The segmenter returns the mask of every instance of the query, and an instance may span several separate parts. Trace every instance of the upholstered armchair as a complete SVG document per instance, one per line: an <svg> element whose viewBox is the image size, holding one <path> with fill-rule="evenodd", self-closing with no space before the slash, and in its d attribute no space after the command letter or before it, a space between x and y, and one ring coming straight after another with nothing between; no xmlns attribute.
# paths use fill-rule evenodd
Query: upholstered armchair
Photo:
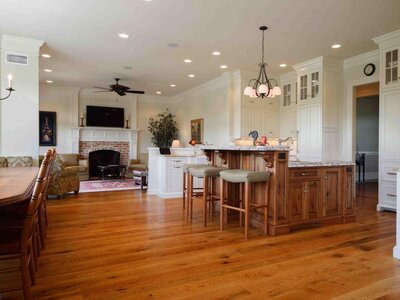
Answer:
<svg viewBox="0 0 400 300"><path fill-rule="evenodd" d="M137 171L146 171L147 169L148 154L142 153L141 153L139 157L139 159L131 159L129 164L128 167L128 171L132 172Z"/></svg>
<svg viewBox="0 0 400 300"><path fill-rule="evenodd" d="M0 157L0 168L6 168L8 167L7 163L7 159L4 157Z"/></svg>
<svg viewBox="0 0 400 300"><path fill-rule="evenodd" d="M88 180L89 178L88 164L88 160L86 159L81 159L79 154L59 154L60 157L66 167L70 167L75 166L79 168L78 175L80 180Z"/></svg>
<svg viewBox="0 0 400 300"><path fill-rule="evenodd" d="M79 166L66 166L62 159L61 159L60 155L57 155L53 163L52 168L50 172L50 180L48 188L48 195L56 195L59 199L65 194L73 191L76 195L79 191L80 185L80 180L78 174L79 170Z"/></svg>

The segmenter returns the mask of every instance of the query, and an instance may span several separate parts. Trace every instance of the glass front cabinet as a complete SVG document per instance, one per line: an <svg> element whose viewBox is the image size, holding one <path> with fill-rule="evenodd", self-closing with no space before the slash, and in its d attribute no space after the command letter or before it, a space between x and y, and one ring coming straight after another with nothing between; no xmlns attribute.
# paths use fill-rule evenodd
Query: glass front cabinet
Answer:
<svg viewBox="0 0 400 300"><path fill-rule="evenodd" d="M299 78L300 83L299 90L300 97L299 100L299 104L306 102L309 100L315 100L319 98L320 94L320 71L311 71L311 72L300 75Z"/></svg>
<svg viewBox="0 0 400 300"><path fill-rule="evenodd" d="M394 49L385 51L385 55L384 60L385 64L384 77L384 81L387 86L394 84L398 84L400 80L399 73L399 67L398 63L399 59L399 49Z"/></svg>

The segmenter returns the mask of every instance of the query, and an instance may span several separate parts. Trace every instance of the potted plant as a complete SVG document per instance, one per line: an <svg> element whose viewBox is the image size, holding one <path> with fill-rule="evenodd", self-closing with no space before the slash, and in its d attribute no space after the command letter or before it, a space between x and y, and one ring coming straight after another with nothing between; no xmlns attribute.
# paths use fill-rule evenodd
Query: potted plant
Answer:
<svg viewBox="0 0 400 300"><path fill-rule="evenodd" d="M156 147L163 148L169 148L171 145L173 140L177 139L178 134L178 130L174 115L167 109L165 112L157 114L156 116L149 119L149 124L148 129L152 135L151 141Z"/></svg>

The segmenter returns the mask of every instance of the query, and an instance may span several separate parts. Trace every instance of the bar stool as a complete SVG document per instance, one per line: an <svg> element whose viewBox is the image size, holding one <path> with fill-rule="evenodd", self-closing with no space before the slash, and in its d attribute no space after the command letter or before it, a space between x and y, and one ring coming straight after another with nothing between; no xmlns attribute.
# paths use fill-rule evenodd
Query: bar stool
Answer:
<svg viewBox="0 0 400 300"><path fill-rule="evenodd" d="M210 203L210 208L209 206L211 217L213 212L213 205L215 201L219 201L220 198L214 195L212 182L209 182L214 178L219 177L219 173L225 169L209 166L202 167L196 166L189 168L189 180L188 184L189 192L189 209L190 213L189 215L191 221L193 214L193 196L192 198L193 190L193 178L195 177L199 178L203 178L203 221L205 228L207 225L207 204Z"/></svg>
<svg viewBox="0 0 400 300"><path fill-rule="evenodd" d="M209 165L206 164L184 164L182 169L183 171L183 193L182 198L183 204L182 202L183 208L184 211L186 203L188 203L189 199L188 194L188 181L189 169L190 167L199 166L204 167Z"/></svg>
<svg viewBox="0 0 400 300"><path fill-rule="evenodd" d="M249 218L250 209L264 209L264 233L268 234L268 215L270 179L270 173L262 171L248 171L235 169L233 170L225 170L220 172L221 181L220 190L220 197L225 200L220 202L220 229L224 231L224 210L229 209L239 211L240 215L240 227L242 224L242 212L245 216L245 239L247 240L248 236ZM239 183L241 186L244 185L244 209L242 206L242 201L240 207L233 206L229 204L229 200L224 193L226 182L235 183ZM266 182L266 191L264 204L258 204L250 203L252 185L256 183L260 183L262 182Z"/></svg>

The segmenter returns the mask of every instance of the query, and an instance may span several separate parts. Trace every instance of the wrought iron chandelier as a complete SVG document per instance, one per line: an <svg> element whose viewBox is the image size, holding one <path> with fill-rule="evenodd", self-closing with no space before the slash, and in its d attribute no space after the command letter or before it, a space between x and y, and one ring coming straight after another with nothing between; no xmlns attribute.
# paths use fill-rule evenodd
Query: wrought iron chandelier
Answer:
<svg viewBox="0 0 400 300"><path fill-rule="evenodd" d="M265 31L269 28L266 26L262 26L259 28L262 32L262 61L259 65L260 69L259 74L257 79L251 79L248 84L248 85L244 90L244 95L248 96L251 98L255 98L259 97L264 98L264 97L273 98L276 96L281 95L281 89L278 85L276 79L269 79L266 72L266 67L269 65L265 63L264 58L264 37ZM273 87L272 82L275 82Z"/></svg>
<svg viewBox="0 0 400 300"><path fill-rule="evenodd" d="M12 74L8 74L7 79L8 77L8 85L9 87L5 90L9 91L8 95L6 97L2 98L0 98L0 101L8 99L13 91L15 91L12 87L12 82L13 78Z"/></svg>

